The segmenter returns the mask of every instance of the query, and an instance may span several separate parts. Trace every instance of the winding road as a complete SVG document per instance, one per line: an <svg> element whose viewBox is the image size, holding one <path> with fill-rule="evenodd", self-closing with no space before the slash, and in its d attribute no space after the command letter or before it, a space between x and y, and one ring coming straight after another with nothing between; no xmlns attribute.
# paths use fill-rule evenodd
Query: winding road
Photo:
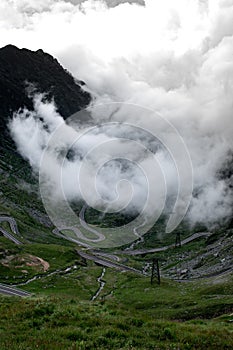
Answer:
<svg viewBox="0 0 233 350"><path fill-rule="evenodd" d="M87 238L81 231L78 227L64 227L59 229L57 228L53 229L52 233L59 237L64 238L70 241L78 244L83 246L87 248L91 248L91 245L87 243L84 243L83 240L87 242L93 242L95 243L104 240L105 238L103 234L99 232L95 229L91 227L86 223L84 215L85 215L85 210L87 209L87 205L84 205L81 210L79 214L79 220L82 227L86 230L97 236L97 238L95 239ZM59 231L68 230L73 231L77 238L72 237L65 235ZM82 241L79 240L81 239Z"/></svg>
<svg viewBox="0 0 233 350"><path fill-rule="evenodd" d="M156 248L148 249L130 250L126 250L125 249L124 254L135 256L136 255L142 255L152 253L160 252L165 251L171 248L174 248L174 244L172 244L167 246ZM188 237L181 241L181 245L184 245L188 243L192 242L192 241L202 237L208 237L213 233L207 232L198 232L200 233L196 233Z"/></svg>
<svg viewBox="0 0 233 350"><path fill-rule="evenodd" d="M8 285L0 284L0 293L3 294L7 295L12 296L27 297L31 295L32 294L23 290L17 289L19 288L12 287Z"/></svg>
<svg viewBox="0 0 233 350"><path fill-rule="evenodd" d="M95 242L101 241L105 239L105 236L101 233L99 232L95 229L89 226L85 220L85 212L87 208L87 205L84 205L81 210L79 214L79 220L82 227L88 231L95 234L98 238L96 239L90 239L90 241Z"/></svg>
<svg viewBox="0 0 233 350"><path fill-rule="evenodd" d="M126 265L115 262L112 261L102 257L99 257L95 255L86 253L86 252L80 250L76 250L77 252L82 258L93 261L97 264L103 266L107 267L114 268L121 271L127 271L135 273L142 275L144 275L142 271L128 266Z"/></svg>
<svg viewBox="0 0 233 350"><path fill-rule="evenodd" d="M82 232L78 228L73 230L77 235L77 239L63 235L56 227L52 232L58 236L69 240L75 243L80 244L90 250L88 252L78 249L75 251L83 258L92 261L98 265L103 266L103 274L99 277L100 289L94 299L97 297L104 286L103 275L106 267L113 268L117 270L125 272L126 271L135 273L140 275L147 276L146 270L142 271L126 265L119 263L120 259L118 255L129 255L133 256L166 251L171 248L174 248L174 244L168 245L163 247L148 249L143 249L133 250L132 248L136 245L135 242L127 249L123 251L117 251L113 253L109 253L103 252L97 249L93 249L88 243L79 242L78 238L84 237ZM16 222L14 218L6 216L0 216L0 222L8 222L11 228L12 234L0 227L0 232L6 237L18 245L24 244L14 236L20 236ZM89 241L95 241L102 240L102 234L87 224L85 220L85 211L88 206L84 205L79 214L80 225L86 230L97 236L97 239L89 239ZM0 293L8 295L13 295L23 297L31 295L30 293L4 284L0 284ZM213 233L207 232L198 232L182 240L181 242L182 246L202 237L208 237ZM139 237L140 243L144 239L137 234L137 228L134 228L135 236ZM36 276L21 285L26 284L40 277ZM229 271L223 271L222 274L231 272ZM50 273L53 274L57 272L57 271ZM69 267L65 272L69 270ZM182 280L183 283L186 280Z"/></svg>
<svg viewBox="0 0 233 350"><path fill-rule="evenodd" d="M18 245L22 245L23 243L17 239L14 235L20 236L18 229L17 224L14 218L12 217L5 216L1 216L0 219L0 223L3 222L8 222L10 226L13 235L6 230L1 227L0 226L0 231L4 236L12 241L16 244ZM3 294L7 295L12 296L26 297L31 295L31 293L12 287L8 285L0 284L0 293Z"/></svg>
<svg viewBox="0 0 233 350"><path fill-rule="evenodd" d="M3 222L8 222L10 226L11 230L14 235L20 236L18 229L17 224L14 218L12 217L5 216L1 216L0 219L0 223ZM10 233L6 230L0 227L0 231L4 236L12 241L16 244L19 245L24 244L21 241L16 238Z"/></svg>
<svg viewBox="0 0 233 350"><path fill-rule="evenodd" d="M157 248L133 250L134 246L144 241L143 237L140 236L137 231L138 228L145 225L145 221L143 224L138 227L135 227L133 231L134 231L135 236L139 238L137 241L132 243L130 247L125 249L124 252L120 251L116 252L117 253L113 255L111 255L100 252L93 251L97 256L97 254L103 256L110 257L111 259L119 261L119 259L116 254L123 254L132 255L130 256L140 255L159 252L165 251L169 249L174 247L174 245L173 244L166 246ZM81 225L87 230L97 235L100 234L98 231L92 228L86 223L85 218L85 210L87 209L87 205L84 205L81 210L79 214L79 217ZM195 233L192 235L186 238L181 241L181 245L184 245L189 243L199 238L204 237L208 237L213 233L209 232L198 232L200 233ZM90 245L89 248L91 248Z"/></svg>

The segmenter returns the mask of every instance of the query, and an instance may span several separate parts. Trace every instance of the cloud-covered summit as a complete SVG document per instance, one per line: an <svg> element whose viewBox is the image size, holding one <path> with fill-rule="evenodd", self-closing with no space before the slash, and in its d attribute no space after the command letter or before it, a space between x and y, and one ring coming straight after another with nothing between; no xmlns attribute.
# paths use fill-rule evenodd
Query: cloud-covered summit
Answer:
<svg viewBox="0 0 233 350"><path fill-rule="evenodd" d="M9 45L0 49L0 118L1 144L7 141L10 143L9 137L7 135L6 125L13 112L25 107L33 111L33 103L30 94L36 91L42 93L46 93L46 97L47 101L55 100L59 113L65 118L85 107L91 102L91 96L83 90L81 84L76 80L66 71L62 67L56 59L41 50L35 52L25 49L21 50L14 46Z"/></svg>

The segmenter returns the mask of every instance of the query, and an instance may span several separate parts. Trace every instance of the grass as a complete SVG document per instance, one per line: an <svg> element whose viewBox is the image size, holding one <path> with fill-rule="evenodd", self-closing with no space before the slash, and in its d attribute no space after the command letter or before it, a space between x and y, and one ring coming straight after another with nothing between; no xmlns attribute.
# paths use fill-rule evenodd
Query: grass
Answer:
<svg viewBox="0 0 233 350"><path fill-rule="evenodd" d="M100 285L97 280L103 268L89 262L86 267L75 251L74 245L70 247L50 244L28 244L18 247L6 239L0 238L0 250L18 256L30 254L40 257L49 262L50 266L49 271L39 274L40 278L20 288L33 292L32 297L23 299L11 297L0 297L0 349L23 349L112 349L232 349L233 345L232 328L233 296L233 276L215 278L185 283L177 283L163 278L160 287L156 283L151 286L149 277L138 276L131 273L121 273L111 269L107 269L104 278L106 285L95 302L90 301ZM13 264L7 273L10 282L16 282L15 275L17 268ZM26 277L38 275L38 271L31 269ZM0 264L1 282L6 273ZM64 272L67 266L76 266L68 272ZM139 266L143 259L139 258L136 264Z"/></svg>
<svg viewBox="0 0 233 350"><path fill-rule="evenodd" d="M26 244L18 246L0 235L0 282L10 284L20 284L34 277L34 281L19 287L32 293L31 297L23 299L21 298L0 296L0 350L11 349L17 350L88 349L94 350L109 349L143 349L175 349L179 350L206 349L220 350L233 348L233 276L231 275L186 283L179 283L163 278L161 285L150 284L150 278L127 273L123 273L107 268L103 279L106 283L98 298L94 302L90 301L100 286L97 280L103 269L91 262L85 264L75 251L76 245L56 237L51 232L53 227L46 227L30 214L28 209L45 214L37 193L20 189L20 179L25 179L34 186L36 182L27 167L23 167L20 172L12 173L7 178L5 174L10 172L6 161L1 160L1 168L7 173L0 173L1 189L3 193L0 200L0 213L15 217ZM179 257L188 252L193 256L199 256L208 245L218 240L223 233L219 231L207 239L200 239L178 249L171 249L156 255L164 261L162 264L164 271L180 263ZM162 237L158 234L164 230L165 221L161 219L145 236L144 248L174 243L175 239L174 234ZM87 209L86 215L89 222L95 225L101 223L102 227L117 227L130 218L122 216L106 215L104 219L96 212ZM141 269L146 261L150 260L155 255L145 257L134 257L126 256L126 264ZM39 257L49 263L49 270L45 271L39 266L30 266L26 264L31 255ZM196 231L203 231L205 227L197 227L191 230L184 224L179 227L182 239ZM21 165L19 160L12 155L15 169ZM2 227L10 231L9 223L1 223ZM10 257L14 257L6 265L1 263ZM76 207L80 210L79 203Z"/></svg>
<svg viewBox="0 0 233 350"><path fill-rule="evenodd" d="M12 242L4 237L0 237L0 282L5 283L9 283L14 284L21 283L39 273L42 274L41 267L38 271L38 267L32 267L26 264L31 256L39 257L46 261L48 261L50 265L50 270L48 271L53 271L57 269L64 269L68 266L80 263L80 259L74 249L75 248L60 245L34 244L26 244L19 246L16 245Z"/></svg>
<svg viewBox="0 0 233 350"><path fill-rule="evenodd" d="M142 301L143 294L131 294L130 303L128 297L126 299L120 298L118 293L114 296L115 300L110 302L106 299L92 303L87 301L81 300L79 290L77 290L76 297L62 297L58 295L43 296L39 298L22 299L1 297L0 342L0 349L42 349L46 350L53 349L158 349L231 349L233 345L231 320L229 314L216 318L207 319L203 317L190 320L173 319L169 317L167 313L162 315L158 311L160 303L158 300L159 290L163 292L167 291L163 298L168 298L165 304L163 300L163 310L173 308L177 314L177 302L173 307L171 302L175 296L175 288L171 294L165 284L162 290L158 287L153 287L153 308L149 305L139 305L139 297ZM188 297L183 307L191 304ZM131 285L129 281L125 289ZM131 292L131 287L127 294Z"/></svg>

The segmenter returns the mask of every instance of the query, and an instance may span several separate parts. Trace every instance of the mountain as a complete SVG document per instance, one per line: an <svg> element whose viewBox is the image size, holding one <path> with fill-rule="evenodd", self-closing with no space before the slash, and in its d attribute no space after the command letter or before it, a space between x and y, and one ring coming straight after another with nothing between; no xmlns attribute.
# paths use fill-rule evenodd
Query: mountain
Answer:
<svg viewBox="0 0 233 350"><path fill-rule="evenodd" d="M82 89L82 82L77 81L52 57L41 50L34 52L24 49L20 50L13 46L0 49L0 251L0 329L4 330L0 338L0 349L112 349L198 349L202 350L215 349L233 349L232 331L233 313L233 229L225 226L208 231L202 226L191 228L183 223L176 232L164 236L164 221L158 222L144 237L131 245L133 252L127 247L123 247L117 251L84 250L78 245L66 240L62 239L45 212L40 196L38 183L29 165L17 152L7 130L7 122L12 113L22 107L33 109L32 102L25 89L28 83L32 83L38 91L47 93L48 98L53 98L61 115L65 118L89 104L92 97ZM103 215L83 205L81 220L93 225L90 229L98 230L98 226L107 227L113 226L123 217L117 218L113 214ZM230 163L226 163L224 169L218 176L231 180ZM14 295L12 299L1 294ZM86 224L84 233L88 231Z"/></svg>
<svg viewBox="0 0 233 350"><path fill-rule="evenodd" d="M65 119L76 112L86 107L91 102L91 95L82 88L84 83L73 78L71 74L64 69L55 58L41 50L34 52L27 49L19 49L13 45L9 45L0 49L0 215L14 216L25 233L29 235L30 240L41 235L43 241L48 234L48 239L53 241L53 236L49 229L46 234L46 226L51 224L45 213L39 196L37 179L34 175L28 162L21 157L11 136L7 125L14 112L25 107L29 110L33 110L33 102L28 93L28 87L31 83L36 92L46 93L46 100L54 99L58 111Z"/></svg>
<svg viewBox="0 0 233 350"><path fill-rule="evenodd" d="M90 94L82 89L84 83L80 81L76 81L69 72L64 69L55 58L41 50L34 52L27 49L19 49L12 45L8 45L0 49L0 136L1 134L0 143L2 145L7 143L5 141L9 140L9 135L7 129L7 123L9 118L13 112L25 107L32 111L33 107L32 100L28 95L26 87L30 83L36 87L36 91L46 93L48 101L53 98L58 108L58 112L65 118L82 109L90 103L91 99Z"/></svg>

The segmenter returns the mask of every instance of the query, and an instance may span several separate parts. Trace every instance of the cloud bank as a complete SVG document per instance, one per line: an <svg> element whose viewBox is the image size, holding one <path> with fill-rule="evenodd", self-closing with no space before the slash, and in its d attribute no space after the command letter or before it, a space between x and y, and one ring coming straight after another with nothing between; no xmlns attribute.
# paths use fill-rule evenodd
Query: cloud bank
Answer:
<svg viewBox="0 0 233 350"><path fill-rule="evenodd" d="M233 124L232 120L233 102L232 90L233 86L233 0L172 0L157 1L146 0L144 7L133 4L125 3L109 9L103 1L85 1L81 3L50 0L26 1L2 1L0 7L1 18L2 45L10 43L34 49L41 48L56 56L65 67L71 71L73 75L85 82L95 98L93 104L93 119L96 124L111 121L136 124L141 117L149 128L155 122L151 116L130 113L126 106L115 111L106 108L104 113L95 113L94 106L104 103L125 102L142 106L158 112L175 127L183 138L192 159L194 176L194 186L193 197L188 217L193 222L203 222L210 225L215 222L219 222L232 214L231 176L225 179L220 170L231 155L233 144ZM40 156L51 133L45 129L37 117L42 109L52 130L61 120L52 105L44 105L37 97L35 114L28 117L16 114L11 125L12 134L21 153L29 160L33 167L38 167ZM165 152L159 152L171 198L175 195L177 186L177 176L174 165ZM144 185L138 181L135 204L139 199L144 192ZM34 130L32 142L33 147L27 147L27 134ZM103 179L101 187L106 196L108 191L107 181ZM148 143L152 142L148 137Z"/></svg>

